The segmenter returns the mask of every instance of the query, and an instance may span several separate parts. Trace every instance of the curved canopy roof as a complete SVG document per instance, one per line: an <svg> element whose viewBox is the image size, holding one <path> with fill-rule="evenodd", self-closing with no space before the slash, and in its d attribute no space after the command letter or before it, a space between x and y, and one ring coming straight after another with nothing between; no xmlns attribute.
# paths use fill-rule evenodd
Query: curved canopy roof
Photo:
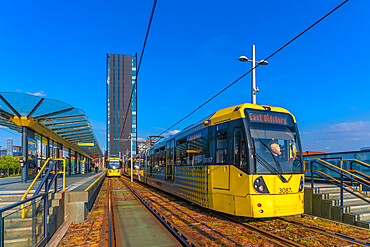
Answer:
<svg viewBox="0 0 370 247"><path fill-rule="evenodd" d="M74 150L78 151L81 150L90 156L102 157L103 155L89 122L83 111L63 102L31 95L20 93L0 93L0 125L4 126L17 131L21 132L21 126L26 126L38 132L43 129L42 134L52 139L62 139L72 145ZM91 143L91 146L82 146L78 143Z"/></svg>

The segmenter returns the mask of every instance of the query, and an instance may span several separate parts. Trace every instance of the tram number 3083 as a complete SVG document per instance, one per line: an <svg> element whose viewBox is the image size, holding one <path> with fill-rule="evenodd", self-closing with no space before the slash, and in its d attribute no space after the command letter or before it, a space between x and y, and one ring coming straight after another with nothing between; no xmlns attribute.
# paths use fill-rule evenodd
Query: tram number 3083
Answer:
<svg viewBox="0 0 370 247"><path fill-rule="evenodd" d="M279 188L279 193L282 194L287 194L292 193L292 189L290 188Z"/></svg>

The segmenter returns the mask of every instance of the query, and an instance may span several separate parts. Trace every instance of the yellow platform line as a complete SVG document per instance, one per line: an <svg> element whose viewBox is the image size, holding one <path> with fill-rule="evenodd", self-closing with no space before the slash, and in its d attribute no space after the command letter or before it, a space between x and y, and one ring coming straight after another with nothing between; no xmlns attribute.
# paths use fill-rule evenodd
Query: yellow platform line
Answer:
<svg viewBox="0 0 370 247"><path fill-rule="evenodd" d="M89 187L84 190L85 192L89 190L91 186L95 184L95 182L97 182L101 177L105 175L105 173L103 173L100 177L93 182Z"/></svg>

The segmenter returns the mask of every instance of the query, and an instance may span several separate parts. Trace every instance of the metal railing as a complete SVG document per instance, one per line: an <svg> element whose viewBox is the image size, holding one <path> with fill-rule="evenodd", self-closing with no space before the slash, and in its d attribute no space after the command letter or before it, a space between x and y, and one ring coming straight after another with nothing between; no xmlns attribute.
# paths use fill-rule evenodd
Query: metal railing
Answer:
<svg viewBox="0 0 370 247"><path fill-rule="evenodd" d="M30 208L34 204L32 216L32 242L28 243L33 246L42 246L46 244L48 238L48 234L47 219L49 209L48 208L48 198L49 192L45 192L32 197L2 208L0 208L0 247L4 247L6 237L5 222L4 218L9 217L14 214L20 211L21 209L16 210L12 212L8 212L18 207L27 203L31 203L29 205ZM37 199L41 198L39 205L37 205ZM42 218L42 222L40 224L40 218ZM41 206L41 202L43 202L43 206ZM9 213L4 216L7 212ZM42 231L39 230L42 229Z"/></svg>
<svg viewBox="0 0 370 247"><path fill-rule="evenodd" d="M339 167L334 165L322 159L316 158L304 160L304 171L311 174L305 177L310 179L311 184L311 188L314 188L314 183L315 179L319 178L324 181L337 186L340 187L340 206L343 206L343 192L346 191L363 200L368 203L370 203L370 196L363 192L362 190L364 187L370 190L370 184L368 180L361 177L349 171L342 168L342 159ZM337 178L326 173L318 169L314 169L314 163L320 168L325 168L333 173ZM306 170L305 162L309 162L309 170ZM359 185L360 189L358 189L353 185Z"/></svg>
<svg viewBox="0 0 370 247"><path fill-rule="evenodd" d="M49 162L53 162L49 166L43 178L35 192L33 196L34 196L38 195L44 185L45 185L45 191L49 191L54 180L55 185L54 192L58 192L58 176L59 174L63 174L63 190L61 191L65 191L65 159L59 158L48 158L43 165L34 179L29 187L26 191L21 200L25 200L29 192L34 185L45 169L45 168ZM22 211L22 219L26 218L28 213L31 208L30 206L26 213L25 211L24 204L21 205ZM63 165L62 171L59 171L59 161L62 161ZM54 174L50 182L48 184L48 179L50 175L50 174Z"/></svg>
<svg viewBox="0 0 370 247"><path fill-rule="evenodd" d="M48 158L45 162L19 202L13 204L0 209L0 247L4 247L5 241L14 241L14 236L11 238L6 236L7 234L16 233L18 228L12 225L15 217L20 213L22 220L17 222L24 228L18 232L22 232L25 228L24 225L32 219L32 228L31 235L26 235L31 233L26 231L21 235L27 244L31 246L42 246L46 244L48 240L48 233L47 220L49 213L49 195L60 191L58 188L58 176L62 174L62 187L61 191L65 192L65 160L60 158ZM44 175L33 195L32 198L26 198L32 188L44 172ZM29 211L30 213L32 208L32 215L28 217ZM5 222L5 218L13 218ZM7 227L6 223L12 226L8 227ZM52 190L53 184L54 182L54 190ZM40 191L44 188L44 192ZM31 243L29 239L33 239Z"/></svg>

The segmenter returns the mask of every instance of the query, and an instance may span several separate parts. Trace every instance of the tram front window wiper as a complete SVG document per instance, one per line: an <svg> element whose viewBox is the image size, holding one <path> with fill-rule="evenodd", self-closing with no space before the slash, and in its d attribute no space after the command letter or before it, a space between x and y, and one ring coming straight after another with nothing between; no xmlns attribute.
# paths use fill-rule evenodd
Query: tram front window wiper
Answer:
<svg viewBox="0 0 370 247"><path fill-rule="evenodd" d="M262 157L257 153L255 155L256 158L260 163L261 164L267 169L271 172L278 176L283 183L286 183L287 181L281 173L274 167Z"/></svg>

